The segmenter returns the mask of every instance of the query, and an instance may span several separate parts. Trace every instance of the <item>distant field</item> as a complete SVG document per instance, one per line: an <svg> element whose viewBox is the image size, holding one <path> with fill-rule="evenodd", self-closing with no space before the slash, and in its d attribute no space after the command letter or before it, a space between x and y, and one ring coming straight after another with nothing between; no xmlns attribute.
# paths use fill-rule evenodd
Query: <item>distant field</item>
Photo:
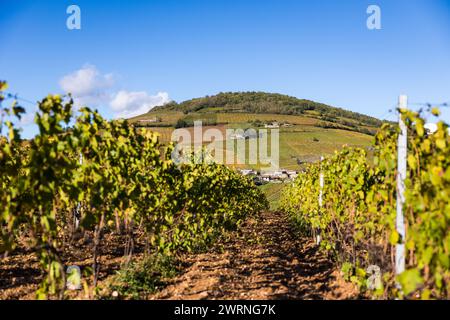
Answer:
<svg viewBox="0 0 450 320"><path fill-rule="evenodd" d="M374 137L364 134L345 130L327 129L319 128L307 125L297 125L290 128L280 128L280 166L283 168L297 170L302 167L297 162L313 162L318 160L322 156L333 154L336 150L340 150L344 145L359 147L366 147L370 145ZM172 127L168 128L155 127L146 129L160 134L161 143L168 143L175 128ZM246 155L240 164L235 165L234 167L244 168L261 169L261 164L248 164L249 141L240 141L240 143L245 143ZM204 130L211 128L219 129L225 137L226 128L248 127L248 125L242 126L238 123L228 125L204 126ZM217 150L222 153L224 159L227 148L224 141ZM194 137L194 128L187 128L192 137ZM269 143L268 149L269 155L271 151L271 147ZM235 141L235 149L238 145ZM268 138L270 142L270 133ZM196 143L199 137L197 137Z"/></svg>
<svg viewBox="0 0 450 320"><path fill-rule="evenodd" d="M142 120L146 120L156 118L160 118L162 122L158 122L158 125L162 124L166 124L175 125L175 124L178 120L179 119L184 117L184 115L182 112L174 111L166 111L162 112L155 112L149 113L132 118L128 119L131 122L136 122Z"/></svg>
<svg viewBox="0 0 450 320"><path fill-rule="evenodd" d="M171 140L172 135L175 130L185 130L189 133L192 138L192 142L194 143L198 143L202 138L201 134L200 136L194 134L194 127L183 128L181 129L176 129L173 127L149 127L144 129L144 130L148 130L159 134L161 143L166 144L170 142ZM206 130L211 129L216 129L220 131L225 138L226 133L225 135L226 126L222 125L218 125L216 126L204 126L202 127L203 131L203 134Z"/></svg>
<svg viewBox="0 0 450 320"><path fill-rule="evenodd" d="M322 155L324 156L332 154L337 150L341 149L344 145L359 147L365 147L370 145L373 140L372 136L350 131L330 129L315 128L314 130L302 132L290 131L280 132L280 162L282 167L288 169L294 169L298 167L297 162L297 158L304 161L314 161L319 159Z"/></svg>
<svg viewBox="0 0 450 320"><path fill-rule="evenodd" d="M174 129L173 127L153 127L155 128L149 127L151 128L145 128L142 130L146 130L154 132L158 134L161 143L166 144L170 142L171 140L171 136Z"/></svg>
<svg viewBox="0 0 450 320"><path fill-rule="evenodd" d="M257 120L270 122L271 121L284 122L288 122L292 124L303 125L308 125L312 126L318 122L318 120L313 118L308 117L291 115L271 114L264 114L242 113L218 113L217 118L218 122L223 123L246 123Z"/></svg>
<svg viewBox="0 0 450 320"><path fill-rule="evenodd" d="M254 121L259 120L262 124L274 121L281 123L289 123L293 127L280 127L279 151L280 167L284 169L301 170L307 163L319 161L320 157L330 155L346 146L366 147L372 144L373 137L360 132L335 129L328 129L317 126L321 120L317 119L320 115L317 111L305 111L306 115L261 114L237 112L221 112L222 108L209 107L198 112L191 112L187 114L177 111L162 111L154 112L131 119L133 121L158 118L159 122L155 123L155 127L144 128L160 134L160 141L165 144L169 143L177 121L181 119L190 123L199 120L204 120L204 123L216 123L216 126L204 126L203 131L213 128L219 130L224 138L227 129L246 129L250 128L267 131L264 127L254 127ZM249 140L233 141L233 147L227 146L225 141L221 140L216 151L221 155L222 159L226 159L227 151L233 148L237 149L238 144L245 149L245 157L241 159L234 158L236 163L229 166L237 168L248 168L260 170L268 167L260 163L254 164L249 164ZM278 184L270 183L260 187L270 202L271 210L277 210L282 189L287 184ZM194 127L182 128L187 131L194 138ZM353 119L344 119L349 122L358 123ZM271 146L269 142L268 147L269 156L271 153ZM270 143L271 136L269 130L267 138ZM199 136L196 136L195 142L199 143Z"/></svg>
<svg viewBox="0 0 450 320"><path fill-rule="evenodd" d="M259 187L259 188L266 196L270 204L270 210L276 211L279 207L279 202L281 193L283 189L283 188L288 185L284 183L269 183Z"/></svg>
<svg viewBox="0 0 450 320"><path fill-rule="evenodd" d="M293 115L271 114L238 113L208 113L202 112L185 115L181 112L173 111L166 111L164 112L153 112L129 119L132 122L156 118L160 118L162 120L156 124L158 125L165 124L169 124L174 126L179 119L193 120L201 120L210 121L213 119L220 123L228 124L237 123L247 123L251 121L259 120L263 122L275 121L282 122L288 122L292 124L303 125L308 125L312 126L318 123L319 120L310 117Z"/></svg>
<svg viewBox="0 0 450 320"><path fill-rule="evenodd" d="M337 150L341 150L344 146L367 147L372 143L374 137L367 135L350 131L331 129L327 129L296 126L297 127L286 129L280 129L280 139L279 150L280 168L287 169L298 170L302 168L298 161L305 163L318 161L321 156L325 156L333 154ZM258 164L248 164L249 150L248 140L245 145L246 151L245 163L236 165L235 167L242 168L249 168L258 170L264 167L264 165ZM269 142L268 147L268 153L271 154L271 145ZM270 133L268 139L270 142Z"/></svg>

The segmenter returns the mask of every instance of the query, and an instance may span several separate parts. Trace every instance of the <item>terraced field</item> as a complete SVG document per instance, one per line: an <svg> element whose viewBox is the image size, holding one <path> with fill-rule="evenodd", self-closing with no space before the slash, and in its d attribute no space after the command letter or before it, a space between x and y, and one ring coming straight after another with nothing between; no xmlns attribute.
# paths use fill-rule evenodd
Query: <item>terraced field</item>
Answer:
<svg viewBox="0 0 450 320"><path fill-rule="evenodd" d="M344 130L319 128L309 124L295 125L289 128L280 128L280 167L288 169L301 169L300 162L313 162L318 160L321 155L329 155L340 149L345 145L362 147L369 146L373 137L361 133ZM176 129L173 127L151 127L144 129L160 133L160 138L163 143L169 143L171 139L172 134ZM211 128L219 129L225 137L225 129L250 128L250 125L242 122L236 122L224 125L210 126L204 126L203 132ZM261 169L261 164L248 164L248 141L246 141L246 156L245 163L236 165L236 167L257 169ZM225 155L226 144L223 140L217 150ZM194 129L191 127L187 129L194 138ZM200 141L198 135L195 139L196 143ZM269 144L269 152L272 151ZM209 141L204 141L205 145ZM268 134L270 141L270 132Z"/></svg>

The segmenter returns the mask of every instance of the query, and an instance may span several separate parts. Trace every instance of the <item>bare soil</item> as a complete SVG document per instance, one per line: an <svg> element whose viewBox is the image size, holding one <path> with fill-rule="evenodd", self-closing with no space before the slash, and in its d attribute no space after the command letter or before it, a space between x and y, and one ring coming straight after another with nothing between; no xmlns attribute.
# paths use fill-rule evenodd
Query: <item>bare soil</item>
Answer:
<svg viewBox="0 0 450 320"><path fill-rule="evenodd" d="M169 285L164 289L151 297L151 299L181 299L185 300L208 299L244 299L248 300L271 299L350 299L358 297L357 288L343 280L339 272L330 261L328 257L319 251L317 247L311 239L300 237L291 227L285 216L278 212L264 212L260 216L248 219L240 228L238 232L233 233L228 239L216 245L212 252L194 255L186 257L186 268L184 273L169 281Z"/></svg>
<svg viewBox="0 0 450 320"><path fill-rule="evenodd" d="M26 300L35 299L35 293L44 277L38 259L32 250L26 249L26 244L22 248L15 251L5 258L0 258L0 300ZM105 234L100 251L100 255L99 259L101 266L99 274L99 282L103 281L120 269L121 264L124 260L123 255L123 244L125 241L124 236L112 234ZM61 258L66 266L74 265L78 266L83 270L87 267L92 267L93 259L92 260L93 243L91 234L86 233L86 237L82 237L72 242L66 242L61 253ZM69 296L85 299L90 297L86 297L79 292L70 292ZM138 247L137 253L143 249Z"/></svg>
<svg viewBox="0 0 450 320"><path fill-rule="evenodd" d="M148 299L227 299L231 300L240 299L252 300L259 299L351 299L358 298L358 289L344 281L340 273L327 256L318 250L312 239L302 237L296 233L285 216L278 212L264 212L257 216L247 219L237 230L228 234L218 241L206 253L183 255L181 259L181 273L177 277L167 280L167 286L157 293L150 295ZM29 250L18 250L6 258L0 259L0 299L34 299L36 291L43 277L36 256ZM101 251L101 270L99 280L100 287L119 269L123 260L123 246L125 239L117 235L106 234ZM63 259L66 265L77 265L81 267L92 266L92 253L88 238L79 240L64 248ZM143 248L137 247L136 258L140 259ZM89 298L78 292L73 298Z"/></svg>

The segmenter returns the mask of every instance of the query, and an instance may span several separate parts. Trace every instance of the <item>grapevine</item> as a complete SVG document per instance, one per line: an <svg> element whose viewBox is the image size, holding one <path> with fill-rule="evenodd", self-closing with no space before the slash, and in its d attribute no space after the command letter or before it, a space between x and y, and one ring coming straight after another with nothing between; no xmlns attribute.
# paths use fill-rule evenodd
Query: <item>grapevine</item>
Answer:
<svg viewBox="0 0 450 320"><path fill-rule="evenodd" d="M419 112L399 110L408 127L408 174L406 182L405 207L407 270L397 277L394 276L394 246L402 240L395 229L396 202L397 144L398 128L391 124L384 124L376 136L373 148L368 155L366 150L358 148L346 148L320 163L310 165L283 194L282 207L302 230L311 234L319 229L323 240L320 245L336 259L350 275L350 279L359 285L362 290L366 290L367 268L372 265L379 266L384 273L384 285L372 294L379 296L419 297L424 298L450 298L450 208L449 204L450 186L450 150L447 124L439 122L437 131L430 135L424 128L424 121ZM319 207L318 200L320 172L324 174L325 184L323 191L323 207ZM401 290L396 289L395 282L400 284ZM432 109L435 115L439 114L438 109Z"/></svg>
<svg viewBox="0 0 450 320"><path fill-rule="evenodd" d="M62 258L63 247L72 241L78 231L92 236L92 262L93 286L96 287L101 266L99 258L105 233L115 231L126 235L125 255L130 261L136 240L144 238L146 243L146 254L156 251L170 256L181 251L191 251L208 244L223 231L235 228L245 217L267 208L268 204L264 196L249 179L222 165L203 161L176 165L170 157L173 146L162 146L156 134L136 127L123 120L107 121L96 111L83 107L75 114L71 96L49 95L39 103L39 110L34 118L40 132L33 139L23 140L12 118L19 117L25 110L15 103L9 108L1 108L0 130L7 129L7 135L0 140L0 202L2 209L0 220L0 253L6 255L24 244L33 250L39 258L41 267L46 274L37 293L38 298L63 298L65 294L65 262ZM6 88L6 83L0 82L0 103L4 100L1 94Z"/></svg>

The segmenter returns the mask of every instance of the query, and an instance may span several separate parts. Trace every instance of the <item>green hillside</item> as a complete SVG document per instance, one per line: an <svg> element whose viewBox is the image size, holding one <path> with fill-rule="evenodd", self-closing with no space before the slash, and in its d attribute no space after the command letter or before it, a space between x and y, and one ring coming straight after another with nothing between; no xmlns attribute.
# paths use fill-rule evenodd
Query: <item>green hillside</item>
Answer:
<svg viewBox="0 0 450 320"><path fill-rule="evenodd" d="M201 120L207 128L214 127L221 130L232 129L264 128L266 124L277 122L280 127L280 166L287 169L301 169L305 163L315 162L323 155L329 155L340 149L345 145L364 147L369 146L373 139L372 135L381 127L382 121L372 117L330 106L320 103L279 94L256 92L238 92L234 93L220 93L216 95L193 99L179 103L172 102L163 106L156 107L147 113L128 120L136 125L158 133L162 142L170 142L172 133L178 128L187 127L190 131L195 121ZM248 164L237 164L236 167L259 169L260 165Z"/></svg>
<svg viewBox="0 0 450 320"><path fill-rule="evenodd" d="M316 120L316 126L325 128L349 130L370 134L374 134L383 122L378 119L358 113L316 102L280 94L257 92L230 92L188 100L180 103L174 102L154 108L146 114L130 119L132 121L139 121L148 118L156 117L160 120L156 126L175 126L178 121L180 126L192 126L194 120L203 120L205 124L215 125L220 123L226 124L231 122L220 119L220 114L245 114L299 116Z"/></svg>

